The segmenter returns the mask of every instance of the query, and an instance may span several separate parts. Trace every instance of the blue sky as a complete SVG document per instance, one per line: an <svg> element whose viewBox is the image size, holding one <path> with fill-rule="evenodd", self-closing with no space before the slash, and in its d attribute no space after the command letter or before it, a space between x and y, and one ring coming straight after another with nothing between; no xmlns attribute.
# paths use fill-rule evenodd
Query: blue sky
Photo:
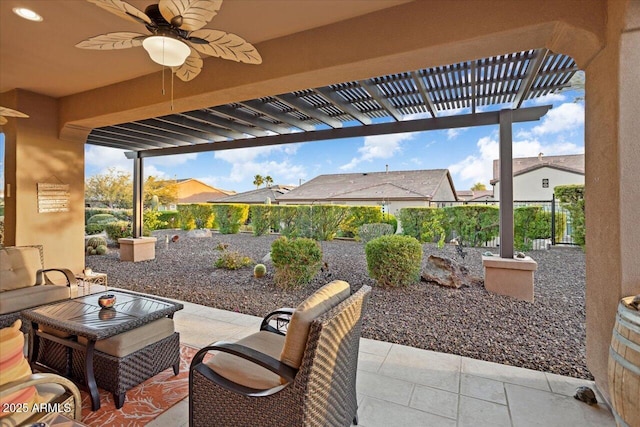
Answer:
<svg viewBox="0 0 640 427"><path fill-rule="evenodd" d="M145 159L145 176L152 175L161 179L194 178L218 188L240 192L254 189L253 181L255 174L270 175L276 184L298 184L321 174L354 173L384 171L387 164L390 171L449 168L457 190L468 190L475 182L483 182L489 190L492 177L492 160L498 157L498 126L482 127L365 137L263 147L150 158ZM537 156L540 152L546 155L584 154L584 104L573 100L582 93L569 91L526 102L525 106L553 104L553 108L540 121L516 124L513 128L513 157ZM132 172L132 161L125 158L123 151L98 146L86 145L86 177L105 172L110 167ZM4 136L0 140L0 150L4 152ZM469 111L459 110L448 114L461 114Z"/></svg>

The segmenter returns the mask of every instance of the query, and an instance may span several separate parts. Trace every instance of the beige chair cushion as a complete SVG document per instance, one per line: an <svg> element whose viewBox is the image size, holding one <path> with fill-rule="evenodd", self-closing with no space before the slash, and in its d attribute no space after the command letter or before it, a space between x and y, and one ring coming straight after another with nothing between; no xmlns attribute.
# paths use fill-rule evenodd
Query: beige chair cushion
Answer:
<svg viewBox="0 0 640 427"><path fill-rule="evenodd" d="M124 357L149 345L159 341L173 334L174 332L174 324L173 319L167 318L162 318L148 324L132 330L96 342L95 349L104 353L117 357ZM78 342L86 345L87 339L83 337L78 337Z"/></svg>
<svg viewBox="0 0 640 427"><path fill-rule="evenodd" d="M230 354L219 352L206 363L213 371L225 378L236 383L252 388L261 390L273 388L281 385L280 376L256 364L236 356ZM243 345L268 355L278 360L284 344L284 336L270 332L265 331L261 331L237 341L237 344Z"/></svg>
<svg viewBox="0 0 640 427"><path fill-rule="evenodd" d="M282 362L297 369L300 367L307 340L310 324L316 318L336 306L350 295L350 286L346 281L336 280L327 284L318 290L299 305L295 310L291 318L288 328L284 345L280 359Z"/></svg>
<svg viewBox="0 0 640 427"><path fill-rule="evenodd" d="M9 292L4 292L0 293L0 314L6 314L42 305L71 298L70 287L58 285L37 285L13 290Z"/></svg>
<svg viewBox="0 0 640 427"><path fill-rule="evenodd" d="M35 285L36 281L36 272L43 267L41 261L39 248L34 247L8 247L0 249L0 292L3 292Z"/></svg>

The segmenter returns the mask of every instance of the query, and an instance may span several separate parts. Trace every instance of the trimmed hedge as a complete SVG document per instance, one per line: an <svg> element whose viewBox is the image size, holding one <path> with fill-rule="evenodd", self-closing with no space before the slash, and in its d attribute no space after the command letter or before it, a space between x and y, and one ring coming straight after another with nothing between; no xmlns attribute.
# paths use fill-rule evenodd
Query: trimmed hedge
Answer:
<svg viewBox="0 0 640 427"><path fill-rule="evenodd" d="M184 230L192 230L198 228L213 228L214 220L214 216L213 205L204 203L200 203L198 204L181 204L177 205L178 218L179 226Z"/></svg>
<svg viewBox="0 0 640 427"><path fill-rule="evenodd" d="M585 201L584 199L585 189L584 185L568 185L564 186L558 186L554 188L554 196L559 199L563 207L569 211L571 218L571 235L574 242L584 248L586 243L585 214Z"/></svg>
<svg viewBox="0 0 640 427"><path fill-rule="evenodd" d="M360 241L366 243L375 238L380 237L384 235L390 235L394 234L392 225L385 223L374 223L372 224L364 224L358 228L358 237Z"/></svg>
<svg viewBox="0 0 640 427"><path fill-rule="evenodd" d="M379 206L350 206L349 211L350 215L340 226L340 231L344 237L356 237L358 228L365 224L380 223L385 222L383 219L383 215Z"/></svg>
<svg viewBox="0 0 640 427"><path fill-rule="evenodd" d="M322 250L318 242L307 238L301 238L289 239L286 237L280 237L273 242L271 246L271 257L275 268L274 281L279 287L287 289L294 288L298 288L307 284L312 281L315 276L320 270L322 263Z"/></svg>
<svg viewBox="0 0 640 427"><path fill-rule="evenodd" d="M551 213L543 210L541 206L526 206L524 207L519 207L514 210L514 245L517 250L532 250L534 239L547 239L551 238ZM564 230L565 216L561 213L556 213L556 241L561 240Z"/></svg>
<svg viewBox="0 0 640 427"><path fill-rule="evenodd" d="M407 286L418 282L420 278L421 264L423 253L422 247L418 240L411 236L395 235L377 237L366 244L365 249L368 271L369 275L376 280L379 285L384 286L396 287Z"/></svg>
<svg viewBox="0 0 640 427"><path fill-rule="evenodd" d="M214 204L213 209L215 218L215 222L221 234L237 234L239 231L241 226L247 221L249 213L249 205L245 204Z"/></svg>
<svg viewBox="0 0 640 427"><path fill-rule="evenodd" d="M441 208L421 207L415 208L404 208L400 209L399 215L402 228L402 234L413 237L422 242L438 242L438 246L443 247L446 235L445 228L445 213Z"/></svg>
<svg viewBox="0 0 640 427"><path fill-rule="evenodd" d="M449 234L454 232L462 245L475 247L480 246L498 236L499 232L499 208L494 206L484 205L464 205L443 208L446 216L446 221Z"/></svg>
<svg viewBox="0 0 640 427"><path fill-rule="evenodd" d="M272 205L268 205L251 205L249 208L249 216L252 229L254 236L261 236L269 233L271 227Z"/></svg>

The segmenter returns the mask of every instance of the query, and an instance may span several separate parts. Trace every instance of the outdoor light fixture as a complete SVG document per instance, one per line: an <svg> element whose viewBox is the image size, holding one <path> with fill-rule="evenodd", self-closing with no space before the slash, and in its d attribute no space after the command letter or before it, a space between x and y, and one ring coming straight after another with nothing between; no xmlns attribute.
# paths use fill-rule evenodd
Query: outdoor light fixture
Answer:
<svg viewBox="0 0 640 427"><path fill-rule="evenodd" d="M37 13L29 9L20 7L16 7L11 10L15 13L15 14L24 19L31 20L29 21L39 22L43 21L43 17L41 16Z"/></svg>
<svg viewBox="0 0 640 427"><path fill-rule="evenodd" d="M158 64L171 67L181 66L192 51L186 44L179 40L168 36L151 36L144 39L142 43L143 47L148 53L151 59Z"/></svg>

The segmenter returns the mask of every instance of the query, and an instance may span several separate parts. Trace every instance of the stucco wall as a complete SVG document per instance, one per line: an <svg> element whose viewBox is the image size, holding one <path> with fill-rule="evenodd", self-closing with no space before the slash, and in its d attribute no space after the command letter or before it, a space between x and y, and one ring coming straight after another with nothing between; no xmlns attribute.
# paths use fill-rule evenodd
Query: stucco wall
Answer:
<svg viewBox="0 0 640 427"><path fill-rule="evenodd" d="M549 168L545 167L531 171L513 178L513 196L515 201L534 200L551 200L553 196L554 188L561 185L580 184L584 184L585 179L583 175L560 170L553 168ZM494 191L495 199L499 201L500 182L496 182ZM549 188L543 188L542 184L542 179L549 179Z"/></svg>
<svg viewBox="0 0 640 427"><path fill-rule="evenodd" d="M3 98L11 103L10 107L26 113L31 117L27 119L13 119L5 126L6 162L5 178L6 184L5 194L6 206L5 217L9 219L5 231L5 245L40 244L44 246L45 261L46 267L65 267L79 273L84 266L84 144L60 140L57 136L58 132L58 103L55 99L25 91L18 90ZM70 202L69 212L39 213L37 201L37 183L69 184Z"/></svg>

